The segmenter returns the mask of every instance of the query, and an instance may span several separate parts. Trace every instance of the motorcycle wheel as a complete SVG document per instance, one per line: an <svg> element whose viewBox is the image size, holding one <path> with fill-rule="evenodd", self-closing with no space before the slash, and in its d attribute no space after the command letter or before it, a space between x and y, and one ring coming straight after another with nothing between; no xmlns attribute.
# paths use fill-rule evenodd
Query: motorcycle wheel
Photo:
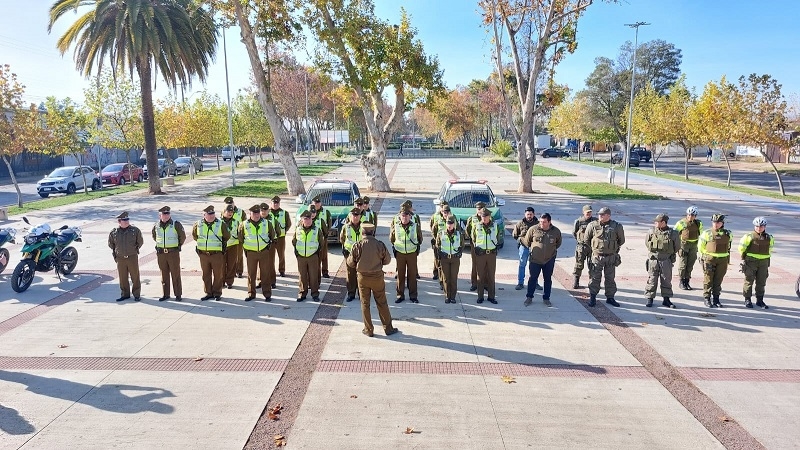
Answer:
<svg viewBox="0 0 800 450"><path fill-rule="evenodd" d="M23 260L18 263L12 275L11 282L11 286L14 291L19 293L23 292L29 288L34 278L35 272L34 262L31 260Z"/></svg>
<svg viewBox="0 0 800 450"><path fill-rule="evenodd" d="M60 254L59 261L57 265L57 268L60 273L64 275L69 275L74 269L77 264L78 260L78 254L77 250L73 247L66 247Z"/></svg>
<svg viewBox="0 0 800 450"><path fill-rule="evenodd" d="M0 274L4 271L8 264L10 256L8 249L4 248L0 248Z"/></svg>

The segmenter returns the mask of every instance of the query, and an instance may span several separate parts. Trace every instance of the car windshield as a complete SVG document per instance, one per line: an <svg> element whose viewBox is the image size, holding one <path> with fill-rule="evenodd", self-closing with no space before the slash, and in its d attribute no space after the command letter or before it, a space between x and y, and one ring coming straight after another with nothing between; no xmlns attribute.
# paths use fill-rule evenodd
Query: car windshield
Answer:
<svg viewBox="0 0 800 450"><path fill-rule="evenodd" d="M186 163L190 162L190 158L188 157L180 157L175 160L176 163Z"/></svg>
<svg viewBox="0 0 800 450"><path fill-rule="evenodd" d="M75 169L72 167L64 167L56 169L49 174L48 177L52 178L65 177L71 177L73 174Z"/></svg>
<svg viewBox="0 0 800 450"><path fill-rule="evenodd" d="M165 159L161 158L163 159L158 159L158 165L161 166L165 164Z"/></svg>
<svg viewBox="0 0 800 450"><path fill-rule="evenodd" d="M117 172L122 171L124 167L124 163L122 164L113 164L106 166L103 170L103 172Z"/></svg>
<svg viewBox="0 0 800 450"><path fill-rule="evenodd" d="M312 199L319 196L323 206L350 206L354 204L354 200L352 191L348 189L332 188L322 188L320 189L313 189L308 193L307 198Z"/></svg>
<svg viewBox="0 0 800 450"><path fill-rule="evenodd" d="M483 202L489 207L495 207L491 193L488 188L481 186L475 186L473 187L462 187L452 188L447 191L443 200L446 201L451 208L474 208L475 203L479 202Z"/></svg>

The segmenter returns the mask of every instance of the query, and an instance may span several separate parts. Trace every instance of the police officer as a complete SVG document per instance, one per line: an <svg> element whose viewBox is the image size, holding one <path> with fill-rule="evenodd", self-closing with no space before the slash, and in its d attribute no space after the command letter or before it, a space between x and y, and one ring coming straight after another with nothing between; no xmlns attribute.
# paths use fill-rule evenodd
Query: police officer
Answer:
<svg viewBox="0 0 800 450"><path fill-rule="evenodd" d="M132 293L135 301L140 301L141 287L138 259L139 250L143 245L143 236L139 228L130 224L128 212L123 212L117 216L118 226L109 233L108 245L112 250L112 255L117 265L121 294L115 301L119 302L129 299Z"/></svg>
<svg viewBox="0 0 800 450"><path fill-rule="evenodd" d="M405 294L406 278L408 281L409 298L412 303L418 303L417 279L418 271L418 257L422 236L421 228L418 223L412 220L412 210L404 209L400 214L400 221L395 223L390 232L390 237L396 261L396 271L397 275L396 290L397 295L395 303L399 303L405 300Z"/></svg>
<svg viewBox="0 0 800 450"><path fill-rule="evenodd" d="M730 231L724 228L725 215L717 213L712 216L712 228L703 231L698 238L698 248L701 255L704 273L704 288L703 293L706 307L722 307L719 298L721 290L721 285L729 264L732 235Z"/></svg>
<svg viewBox="0 0 800 450"><path fill-rule="evenodd" d="M228 204L224 209L222 218L223 226L227 228L230 234L230 237L227 243L224 258L224 283L227 288L232 288L236 272L240 250L240 238L239 229L241 222L237 213L234 205Z"/></svg>
<svg viewBox="0 0 800 450"><path fill-rule="evenodd" d="M240 224L238 234L247 261L248 287L248 296L245 301L250 301L255 298L256 284L256 274L261 273L260 285L262 294L267 302L271 301L272 285L275 281L271 278L270 267L274 262L270 250L276 235L270 215L266 220L262 215L262 209L260 205L253 205L250 209L251 215L250 219Z"/></svg>
<svg viewBox="0 0 800 450"><path fill-rule="evenodd" d="M363 212L361 218L361 222L369 222L377 227L377 213L372 210L370 206L370 197L366 196L362 197L363 204L362 208Z"/></svg>
<svg viewBox="0 0 800 450"><path fill-rule="evenodd" d="M480 213L485 207L485 202L479 201L475 203L476 210L476 214L471 216L466 220L465 227L465 236L472 236L473 227L482 221L482 217ZM477 270L475 250L474 244L470 246L471 264L470 291L477 291Z"/></svg>
<svg viewBox="0 0 800 450"><path fill-rule="evenodd" d="M492 212L485 208L480 211L481 222L474 224L471 229L471 240L475 255L475 259L477 276L478 304L484 303L484 287L488 287L488 295L487 300L493 304L497 304L495 296L495 278L497 251L503 247L504 241L504 227L500 224L493 221L491 216Z"/></svg>
<svg viewBox="0 0 800 450"><path fill-rule="evenodd" d="M362 228L362 239L354 245L348 258L347 265L356 267L358 275L358 286L364 325L363 334L369 337L373 337L374 329L371 318L370 299L374 296L380 319L387 336L397 333L397 329L393 327L391 315L389 309L385 292L385 282L382 267L391 263L391 257L385 245L374 237L375 227L372 223L363 223Z"/></svg>
<svg viewBox="0 0 800 450"><path fill-rule="evenodd" d="M596 297L599 292L601 278L605 278L604 289L607 304L618 307L619 303L615 301L614 296L617 290L615 279L615 270L621 263L619 252L625 241L624 230L621 224L611 219L611 209L603 206L599 211L599 219L590 223L585 229L583 243L592 249L592 264L590 268L590 276L591 280L589 285L590 299L587 306L594 307L596 303Z"/></svg>
<svg viewBox="0 0 800 450"><path fill-rule="evenodd" d="M435 246L436 233L438 228L444 228L445 226L446 217L445 209L446 207L449 214L450 209L446 202L441 202L437 207L437 211L431 215L429 222L429 226L431 233L431 245ZM439 269L438 256L434 251L433 272L432 280L439 280Z"/></svg>
<svg viewBox="0 0 800 450"><path fill-rule="evenodd" d="M276 280L275 259L279 260L278 265L277 272L281 277L285 276L286 265L285 260L286 233L290 228L292 224L289 213L281 208L281 198L276 195L271 200L272 204L269 212L273 220L275 227L276 237L274 243L271 248L273 263L270 271L272 280Z"/></svg>
<svg viewBox="0 0 800 450"><path fill-rule="evenodd" d="M220 219L216 217L214 206L210 205L203 209L204 216L193 225L192 234L197 246L196 250L200 260L205 296L199 300L204 301L213 298L218 301L221 297L224 278L224 254L230 234Z"/></svg>
<svg viewBox="0 0 800 450"><path fill-rule="evenodd" d="M401 220L401 216L404 211L408 211L411 213L411 217L412 221L418 225L421 225L421 220L419 215L414 212L413 206L413 202L410 200L405 200L401 205L397 215L394 216L391 223L392 227Z"/></svg>
<svg viewBox="0 0 800 450"><path fill-rule="evenodd" d="M525 210L524 217L513 227L512 236L517 242L519 262L518 267L518 282L515 289L520 290L524 288L525 276L528 271L530 250L528 246L521 243L521 239L525 236L528 230L533 226L539 223L538 219L535 215L535 209L529 205Z"/></svg>
<svg viewBox="0 0 800 450"><path fill-rule="evenodd" d="M236 252L236 275L239 279L243 277L244 260L241 246L239 246L234 249ZM225 197L224 202L227 205L234 205L234 215L240 223L246 220L247 218L245 211L241 209L236 206L232 197L228 196L229 197Z"/></svg>
<svg viewBox="0 0 800 450"><path fill-rule="evenodd" d="M444 227L437 227L435 234L434 253L439 261L439 268L440 274L439 279L445 294L445 303L456 303L457 287L458 276L463 248L463 235L453 216L448 214Z"/></svg>
<svg viewBox="0 0 800 450"><path fill-rule="evenodd" d="M342 245L342 253L346 260L350 253L354 244L361 240L362 209L358 207L354 207L349 213L347 223L342 226L340 233L339 240ZM347 296L346 301L349 302L355 299L356 291L358 287L357 282L357 272L355 266L347 265L347 279L346 277Z"/></svg>
<svg viewBox="0 0 800 450"><path fill-rule="evenodd" d="M544 290L543 295L543 303L548 307L552 306L550 299L552 287L552 277L558 250L562 243L562 233L556 226L552 225L552 219L550 213L543 213L538 223L529 227L521 240L521 245L529 249L529 269L530 275L527 288L526 300L523 305L528 306L532 303L540 272L543 277Z"/></svg>
<svg viewBox="0 0 800 450"><path fill-rule="evenodd" d="M327 235L332 225L331 212L323 207L320 196L317 196L312 200L314 209L316 210L316 216L315 221L316 225L324 230L326 238L324 240L319 254L320 258L321 268L323 278L330 278L328 262L328 246Z"/></svg>
<svg viewBox="0 0 800 450"><path fill-rule="evenodd" d="M743 291L746 308L754 308L751 299L754 281L755 283L756 306L766 309L769 307L764 303L765 284L769 274L768 270L770 263L771 253L774 246L774 237L766 232L767 220L763 217L756 217L753 221L754 231L744 235L739 243L738 250L742 260L741 269L745 276Z"/></svg>
<svg viewBox="0 0 800 450"><path fill-rule="evenodd" d="M647 300L646 307L652 307L654 298L660 281L661 289L661 294L663 298L662 305L671 308L677 307L669 299L673 296L672 283L672 270L680 247L679 236L677 231L668 226L669 218L665 212L655 216L653 228L649 230L645 242L649 254L645 264L648 272L648 279L645 290L645 296Z"/></svg>
<svg viewBox="0 0 800 450"><path fill-rule="evenodd" d="M152 236L156 244L155 247L158 265L161 273L162 297L158 301L164 301L170 299L170 282L174 290L176 301L182 301L182 287L180 261L180 251L186 239L186 234L181 222L173 220L170 206L164 206L158 210L159 214L159 221L152 227Z"/></svg>
<svg viewBox="0 0 800 450"><path fill-rule="evenodd" d="M580 279L584 266L587 261L591 264L592 253L591 248L584 243L584 239L585 231L589 224L597 220L592 214L592 209L591 205L584 205L582 209L582 216L576 219L573 225L573 230L572 234L576 241L575 254L575 263L573 271L574 280L572 288L576 289L580 288Z"/></svg>
<svg viewBox="0 0 800 450"><path fill-rule="evenodd" d="M697 217L699 209L695 206L690 206L686 211L686 216L677 222L674 228L680 236L681 247L678 254L680 257L679 269L680 287L685 290L693 290L689 284L693 267L697 259L698 249L698 239L703 230L702 222Z"/></svg>
<svg viewBox="0 0 800 450"><path fill-rule="evenodd" d="M299 292L297 302L305 301L308 291L311 290L312 300L319 303L320 271L320 267L319 254L326 239L326 233L313 222L311 209L301 213L301 223L296 228L292 243L297 260L299 275Z"/></svg>

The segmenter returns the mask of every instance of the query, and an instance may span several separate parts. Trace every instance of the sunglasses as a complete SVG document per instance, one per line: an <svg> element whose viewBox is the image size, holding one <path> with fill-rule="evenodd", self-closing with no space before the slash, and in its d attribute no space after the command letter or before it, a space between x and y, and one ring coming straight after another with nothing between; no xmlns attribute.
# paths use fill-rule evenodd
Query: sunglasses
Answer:
<svg viewBox="0 0 800 450"><path fill-rule="evenodd" d="M280 203L279 199L278 201L273 200L272 203Z"/></svg>

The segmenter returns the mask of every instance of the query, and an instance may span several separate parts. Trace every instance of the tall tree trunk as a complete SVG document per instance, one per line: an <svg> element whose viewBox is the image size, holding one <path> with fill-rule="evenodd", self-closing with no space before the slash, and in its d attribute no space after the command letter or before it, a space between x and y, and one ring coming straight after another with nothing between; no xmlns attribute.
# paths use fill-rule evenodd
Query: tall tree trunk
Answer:
<svg viewBox="0 0 800 450"><path fill-rule="evenodd" d="M771 159L767 155L762 146L758 149L764 157L770 164L776 176L778 183L780 192L782 196L786 196L785 189L779 172L777 168Z"/></svg>
<svg viewBox="0 0 800 450"><path fill-rule="evenodd" d="M730 161L728 158L727 153L723 148L722 153L723 157L725 160L727 167L727 175L726 186L729 187L731 186L732 171L730 163Z"/></svg>
<svg viewBox="0 0 800 450"><path fill-rule="evenodd" d="M18 199L18 207L22 208L23 206L20 189L8 155L4 154L3 153L2 158L6 165L8 169L11 180L14 186L17 193Z"/></svg>
<svg viewBox="0 0 800 450"><path fill-rule="evenodd" d="M518 147L521 151L518 151L518 161L521 177L520 175L517 193L529 193L533 192L532 185L532 172L536 157L535 149L533 149L528 138L527 133L523 133L523 138Z"/></svg>
<svg viewBox="0 0 800 450"><path fill-rule="evenodd" d="M268 122L275 141L275 147L286 178L288 193L293 196L305 193L305 187L294 156L291 139L278 112L271 94L271 86L261 60L253 31L249 21L249 16L243 10L242 2L234 2L237 21L240 27L242 40L247 50L255 83L257 87L257 99Z"/></svg>
<svg viewBox="0 0 800 450"><path fill-rule="evenodd" d="M152 86L150 62L149 57L146 60L137 62L136 66L139 73L141 90L142 108L142 121L145 146L145 155L148 174L149 192L152 194L162 194L160 180L160 174L158 170L157 145L156 140L152 94Z"/></svg>
<svg viewBox="0 0 800 450"><path fill-rule="evenodd" d="M688 164L689 158L691 151L690 149L684 149L685 154L684 167L684 177L687 182L689 180L688 173Z"/></svg>

